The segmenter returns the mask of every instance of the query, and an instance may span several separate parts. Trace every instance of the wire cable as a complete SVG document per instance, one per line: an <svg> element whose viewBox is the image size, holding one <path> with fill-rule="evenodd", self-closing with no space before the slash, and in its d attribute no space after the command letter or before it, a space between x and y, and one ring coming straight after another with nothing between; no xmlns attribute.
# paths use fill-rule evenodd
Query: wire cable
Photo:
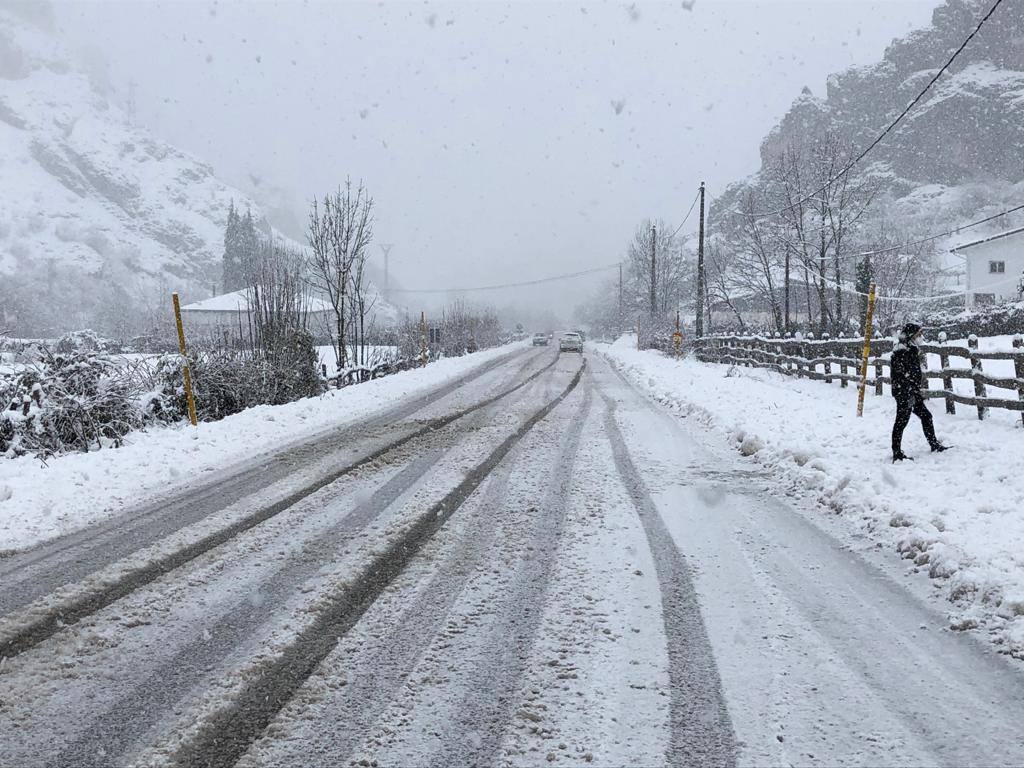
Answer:
<svg viewBox="0 0 1024 768"><path fill-rule="evenodd" d="M688 219L692 213L700 196L700 191L698 190L697 194L691 204L690 208L687 213L683 220L680 224L675 230L670 237L670 239L675 237L685 224Z"/></svg>
<svg viewBox="0 0 1024 768"><path fill-rule="evenodd" d="M877 300L912 303L924 303L958 297L962 297L966 294L966 290L962 290L929 296L907 296L903 297L895 296L874 295ZM818 279L849 294L866 297L870 294L849 287L829 278L816 274L813 279ZM1007 284L1007 279L1004 279L975 288L970 289L972 293Z"/></svg>
<svg viewBox="0 0 1024 768"><path fill-rule="evenodd" d="M618 263L571 273L567 273L533 280L500 284L461 288L391 288L390 293L424 294L431 293L464 293L500 290L510 288L525 287L575 278L617 269L621 265Z"/></svg>
<svg viewBox="0 0 1024 768"><path fill-rule="evenodd" d="M810 200L829 188L837 181L847 174L893 130L921 100L938 80L947 70L989 19L1004 0L995 0L995 2L964 41L925 86L894 120L888 124L878 136L850 162L813 192L777 210L753 213L747 213L729 208L732 212L752 218L765 218L776 215L792 209Z"/></svg>

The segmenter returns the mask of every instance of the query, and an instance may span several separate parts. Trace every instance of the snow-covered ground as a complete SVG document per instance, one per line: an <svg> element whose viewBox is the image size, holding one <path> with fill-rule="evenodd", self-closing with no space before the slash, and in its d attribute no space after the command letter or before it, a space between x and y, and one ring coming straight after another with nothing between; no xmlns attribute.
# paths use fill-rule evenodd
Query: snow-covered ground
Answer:
<svg viewBox="0 0 1024 768"><path fill-rule="evenodd" d="M0 462L0 552L21 549L72 531L174 490L192 487L205 476L313 436L317 433L348 424L400 401L446 383L510 351L506 346L436 362L425 368L409 371L280 406L258 406L216 422L200 424L196 430L186 425L129 433L122 448L62 456L43 462L30 456Z"/></svg>
<svg viewBox="0 0 1024 768"><path fill-rule="evenodd" d="M959 407L956 416L945 415L941 400L930 402L939 438L956 448L944 454L930 454L915 418L905 433L904 450L917 460L896 465L890 463L890 432L895 409L892 397L867 395L864 418L856 418L856 389L786 377L770 371L671 359L654 352L637 352L634 341L625 338L614 344L596 347L627 377L680 416L718 432L742 454L767 469L793 493L808 493L826 510L840 515L881 547L892 547L933 578L936 588L951 602L951 623L964 629L976 626L988 631L996 644L1013 655L1024 656L1024 498L1024 434L1017 414L996 416L979 423L975 409Z"/></svg>

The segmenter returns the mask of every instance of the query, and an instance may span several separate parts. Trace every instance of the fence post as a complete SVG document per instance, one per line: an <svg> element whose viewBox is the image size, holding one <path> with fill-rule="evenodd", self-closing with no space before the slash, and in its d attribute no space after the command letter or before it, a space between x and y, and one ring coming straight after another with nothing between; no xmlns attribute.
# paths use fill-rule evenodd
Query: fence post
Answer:
<svg viewBox="0 0 1024 768"><path fill-rule="evenodd" d="M830 356L830 346L831 348L830 333L824 333L822 338L825 343L822 345L823 355L826 358ZM825 382L827 384L831 384L832 380L831 375L832 369L830 360L826 360L824 364Z"/></svg>
<svg viewBox="0 0 1024 768"><path fill-rule="evenodd" d="M978 377L982 372L982 366L981 359L975 354L978 349L978 340L976 335L971 334L968 339L968 346L972 351L970 358L974 382L975 396L981 398L985 398L987 394L986 388L984 382ZM979 403L977 406L979 420L984 420L986 413L986 407Z"/></svg>
<svg viewBox="0 0 1024 768"><path fill-rule="evenodd" d="M181 315L179 297L178 292L173 292L172 300L180 351L183 363L183 375L189 419L193 426L197 426L197 414L192 385L190 368L187 357L185 337Z"/></svg>
<svg viewBox="0 0 1024 768"><path fill-rule="evenodd" d="M869 360L871 345L871 338L873 314L875 301L875 285L872 281L869 288L869 292L866 316L865 320L864 339L860 382L858 396L857 417L863 416L863 406Z"/></svg>
<svg viewBox="0 0 1024 768"><path fill-rule="evenodd" d="M838 356L844 361L846 360L845 353L845 332L840 332L837 344ZM841 382L841 388L848 388L848 382L845 375L848 373L848 368L845 362L840 362L840 371L842 375Z"/></svg>
<svg viewBox="0 0 1024 768"><path fill-rule="evenodd" d="M1018 380L1018 395L1019 401L1024 402L1024 356L1018 354L1014 361L1015 369L1015 375ZM1024 336L1019 334L1014 336L1012 343L1014 348L1024 354ZM1024 411L1021 412L1022 425L1024 423Z"/></svg>
<svg viewBox="0 0 1024 768"><path fill-rule="evenodd" d="M942 378L943 388L947 394L945 397L945 408L947 414L955 414L955 401L949 396L953 391L953 383L952 376L945 374L949 367L949 354L944 351L940 353L940 366L944 374ZM941 345L945 345L947 341L948 337L945 331L939 332L938 339Z"/></svg>

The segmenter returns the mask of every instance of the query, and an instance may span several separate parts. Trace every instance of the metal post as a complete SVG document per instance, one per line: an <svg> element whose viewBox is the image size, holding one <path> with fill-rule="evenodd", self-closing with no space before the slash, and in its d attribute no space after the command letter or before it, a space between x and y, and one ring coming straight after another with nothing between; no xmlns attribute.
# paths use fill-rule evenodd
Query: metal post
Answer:
<svg viewBox="0 0 1024 768"><path fill-rule="evenodd" d="M427 332L425 318L425 313L421 310L421 321L420 325L421 333L421 365L424 366L428 363L428 359L427 340L426 335Z"/></svg>
<svg viewBox="0 0 1024 768"><path fill-rule="evenodd" d="M181 316L179 297L178 293L174 292L172 298L179 344L179 351L183 361L183 375L188 411L191 424L197 427L197 415L192 386L191 374L187 356L185 338Z"/></svg>
<svg viewBox="0 0 1024 768"><path fill-rule="evenodd" d="M861 371L858 395L857 416L862 418L867 375L871 345L873 315L875 300L875 294L876 286L872 281L869 288L868 303L865 321L865 331Z"/></svg>
<svg viewBox="0 0 1024 768"><path fill-rule="evenodd" d="M700 199L699 208L698 260L697 269L697 300L696 323L695 333L698 338L702 337L704 333L704 314L706 307L706 299L705 294L706 290L705 277L704 248L705 206L705 183L701 181L699 195Z"/></svg>

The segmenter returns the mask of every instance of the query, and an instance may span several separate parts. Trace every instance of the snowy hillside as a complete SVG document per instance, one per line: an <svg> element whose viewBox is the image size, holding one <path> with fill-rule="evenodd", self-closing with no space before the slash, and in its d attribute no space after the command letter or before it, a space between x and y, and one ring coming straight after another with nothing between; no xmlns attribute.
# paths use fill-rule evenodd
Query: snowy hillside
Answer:
<svg viewBox="0 0 1024 768"><path fill-rule="evenodd" d="M892 200L891 207L911 231L934 231L992 214L1024 201L1024 170L1019 157L1024 144L1024 16L1011 3L998 10L905 120L870 153L867 164L885 181L885 191ZM947 0L933 12L932 25L892 41L880 62L831 75L824 98L805 89L779 124L767 135L760 149L764 164L786 146L831 129L856 150L867 146L923 88L977 24L992 3L987 0ZM1008 218L992 223L991 231L1004 230L1024 220ZM978 238L985 229L964 232L946 246Z"/></svg>
<svg viewBox="0 0 1024 768"><path fill-rule="evenodd" d="M144 128L131 125L128 116L73 66L70 56L55 36L51 10L44 4L0 3L0 273L6 282L25 288L0 305L0 323L14 327L28 315L73 327L89 320L89 309L100 302L139 302L160 284L194 298L204 298L219 280L224 228L229 202L251 210L265 231L269 229L257 205L242 192L218 180L210 166L164 142ZM46 308L61 316L52 319Z"/></svg>

